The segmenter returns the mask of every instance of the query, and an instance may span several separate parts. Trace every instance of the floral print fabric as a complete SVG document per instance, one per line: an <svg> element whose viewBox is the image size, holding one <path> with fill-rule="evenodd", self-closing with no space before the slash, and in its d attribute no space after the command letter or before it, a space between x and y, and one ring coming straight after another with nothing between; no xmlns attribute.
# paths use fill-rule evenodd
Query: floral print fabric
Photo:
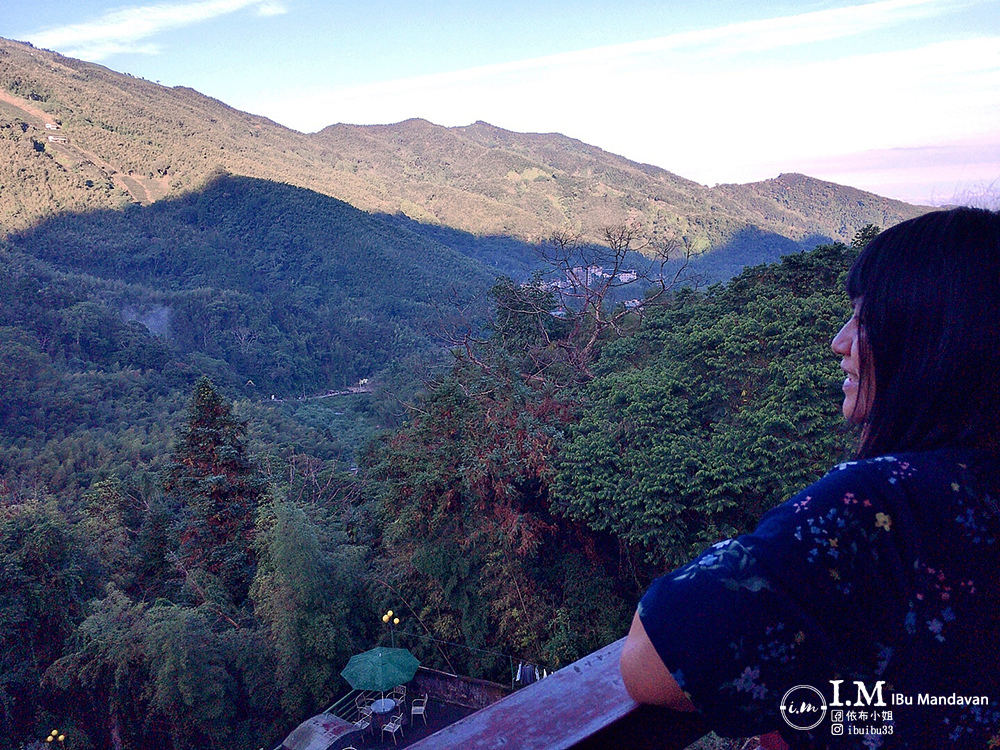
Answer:
<svg viewBox="0 0 1000 750"><path fill-rule="evenodd" d="M821 480L765 515L755 532L715 544L694 561L654 582L638 606L643 625L668 669L715 730L726 736L746 736L778 731L793 748L1000 748L1000 517L995 470L983 470L975 456L956 450L884 457L839 465ZM885 707L875 728L856 721L858 729L838 734L831 716L809 731L790 727L781 716L781 699L793 686L810 685L821 691L828 701L854 697L856 680L872 692L880 683ZM980 697L977 706L948 701L948 696ZM833 693L834 681L840 680L841 696Z"/></svg>

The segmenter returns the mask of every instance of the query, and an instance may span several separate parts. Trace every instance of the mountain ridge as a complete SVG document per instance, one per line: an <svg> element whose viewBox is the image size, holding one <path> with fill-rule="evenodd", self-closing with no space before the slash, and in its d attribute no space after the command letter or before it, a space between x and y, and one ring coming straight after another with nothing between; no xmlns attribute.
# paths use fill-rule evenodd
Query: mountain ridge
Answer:
<svg viewBox="0 0 1000 750"><path fill-rule="evenodd" d="M0 39L0 166L0 181L18 187L0 191L0 234L25 227L51 213L147 203L197 189L224 173L285 183L319 192L373 213L402 214L423 223L451 227L480 236L507 235L535 243L557 231L569 231L596 242L606 226L633 222L654 242L682 241L698 252L728 244L750 226L798 242L810 237L847 241L866 223L888 226L928 210L863 191L808 177L783 176L755 183L707 187L655 165L639 163L559 133L518 133L478 121L467 126L443 127L418 118L387 125L331 125L313 134L301 134L264 117L243 112L185 86L168 87L22 43Z"/></svg>

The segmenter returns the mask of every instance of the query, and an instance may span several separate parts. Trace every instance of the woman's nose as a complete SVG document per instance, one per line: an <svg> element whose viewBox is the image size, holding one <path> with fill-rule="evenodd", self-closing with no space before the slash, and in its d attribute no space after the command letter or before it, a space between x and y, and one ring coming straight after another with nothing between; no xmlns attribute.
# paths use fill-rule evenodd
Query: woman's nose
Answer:
<svg viewBox="0 0 1000 750"><path fill-rule="evenodd" d="M842 356L850 356L853 337L853 328L854 318L846 322L832 340L831 347L834 352Z"/></svg>

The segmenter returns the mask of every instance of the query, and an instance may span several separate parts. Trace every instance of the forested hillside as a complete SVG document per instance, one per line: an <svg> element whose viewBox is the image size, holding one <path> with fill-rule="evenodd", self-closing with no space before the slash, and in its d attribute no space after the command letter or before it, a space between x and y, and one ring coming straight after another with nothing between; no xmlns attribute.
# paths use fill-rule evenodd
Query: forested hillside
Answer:
<svg viewBox="0 0 1000 750"><path fill-rule="evenodd" d="M169 88L23 44L0 39L0 232L27 228L43 217L58 213L152 202L202 188L220 172L279 181L335 197L369 212L404 216L431 227L448 227L484 237L511 237L534 242L560 230L580 233L586 240L600 241L605 226L637 222L655 242L679 241L698 252L726 247L734 257L723 264L737 272L746 263L774 259L776 247L784 251L813 247L818 241L848 240L867 223L886 227L923 212L921 208L800 175L786 175L762 183L708 188L655 166L639 164L558 134L519 134L481 123L449 129L420 120L377 126L333 125L315 134L298 133L182 87Z"/></svg>
<svg viewBox="0 0 1000 750"><path fill-rule="evenodd" d="M297 723L330 702L345 686L337 675L349 656L383 638L377 614L391 607L403 617L395 637L429 666L507 681L508 655L555 668L623 634L643 585L700 546L750 526L759 514L842 457L852 438L840 424L837 366L828 342L849 309L839 284L853 251L830 245L751 270L709 291L675 290L604 327L591 347L595 309L559 309L555 292L538 282L494 286L486 338L470 338L453 366L428 383L405 424L387 432L362 455L357 474L341 472L333 409L314 402L231 401L234 391L197 376L200 361L123 315L111 302L136 294L160 272L150 258L136 265L131 285L45 266L70 260L48 248L45 262L8 247L4 253L3 402L0 502L0 574L6 605L0 609L0 747L14 748L59 726L71 747L176 748L273 746ZM244 279L222 252L216 269L200 268L203 281ZM211 204L244 183L220 181L201 218L215 232ZM115 263L107 247L87 261L91 274ZM177 282L157 298L167 308L189 291ZM237 350L230 350L219 366L240 370ZM198 215L192 203L155 209ZM146 230L162 217L150 212Z"/></svg>
<svg viewBox="0 0 1000 750"><path fill-rule="evenodd" d="M357 176L389 185L390 194L379 203L366 199L358 204L402 212L419 220L462 228L472 232L544 238L555 230L572 229L591 239L600 239L604 226L635 222L641 225L653 240L686 239L696 251L713 251L724 244L751 251L759 244L741 241L745 229L772 242L783 240L797 250L828 240L849 241L857 230L870 223L885 227L922 212L919 208L802 175L784 175L768 182L709 188L655 166L637 163L559 134L517 134L480 121L465 127L444 128L419 119L376 126L332 125L311 137L329 151L324 154Z"/></svg>
<svg viewBox="0 0 1000 750"><path fill-rule="evenodd" d="M101 298L91 300L166 337L179 350L207 358L202 366L223 384L242 388L249 379L256 385L245 393L287 395L353 384L434 343L436 318L444 318L446 309L468 306L494 278L484 266L443 245L314 192L259 180L222 176L200 191L144 207L61 215L6 239L9 250L40 261L56 272L85 277L102 288ZM101 323L87 307L73 323L78 347L86 347Z"/></svg>
<svg viewBox="0 0 1000 750"><path fill-rule="evenodd" d="M331 436L319 455L351 465L361 441L376 425L395 425L418 382L419 364L432 365L446 355L442 337L457 316L473 326L481 316L493 272L451 248L410 231L399 221L387 222L315 192L248 178L219 177L202 191L144 206L61 215L0 241L0 336L3 391L0 395L0 478L14 484L32 484L62 495L145 463L158 468L168 451L170 431L192 384L202 374L250 405L263 402L298 419L281 427L279 442L314 441L304 435L318 430ZM356 386L366 378L379 393L331 402L279 402Z"/></svg>

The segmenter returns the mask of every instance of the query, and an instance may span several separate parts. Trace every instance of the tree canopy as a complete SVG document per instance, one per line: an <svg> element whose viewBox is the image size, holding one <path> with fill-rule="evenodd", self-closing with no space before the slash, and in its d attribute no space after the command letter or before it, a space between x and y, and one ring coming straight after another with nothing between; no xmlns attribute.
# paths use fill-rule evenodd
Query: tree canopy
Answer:
<svg viewBox="0 0 1000 750"><path fill-rule="evenodd" d="M78 747L234 748L269 745L346 688L338 674L350 655L389 635L378 624L379 612L392 607L402 618L394 636L430 666L507 682L513 659L556 668L622 636L642 588L656 575L716 540L751 528L761 513L825 471L848 451L853 436L840 424L837 368L828 343L848 312L841 279L856 250L834 244L751 269L709 290L673 289L600 330L594 306L562 307L544 282L501 280L489 295L495 310L484 333L465 337L450 366L407 397L408 417L358 455L357 474L346 472L334 432L357 416L317 401L288 405L228 400L225 387L206 378L159 381L159 371L123 367L111 342L123 326L59 275L33 281L28 273L1 281L13 292L0 333L4 434L35 441L23 451L7 436L0 457L7 481L0 483L0 570L7 578L0 631L6 647L0 668L0 748L15 748L58 723ZM34 467L36 481L11 481L19 467ZM51 316L32 306L38 297L58 301ZM0 262L24 272L31 261L6 255ZM601 320L617 313L614 299L602 299ZM187 384L188 407L175 394ZM92 367L100 357L119 366ZM156 340L136 329L140 343Z"/></svg>
<svg viewBox="0 0 1000 750"><path fill-rule="evenodd" d="M847 316L848 305L839 281L853 254L839 244L785 257L779 264L749 269L729 283L700 294L685 291L651 315L642 331L605 347L598 374L580 395L586 404L580 420L570 428L554 484L556 503L571 517L610 533L641 550L647 561L671 567L681 564L707 545L749 528L763 512L816 479L845 454L849 441L839 413L839 372L828 344Z"/></svg>

